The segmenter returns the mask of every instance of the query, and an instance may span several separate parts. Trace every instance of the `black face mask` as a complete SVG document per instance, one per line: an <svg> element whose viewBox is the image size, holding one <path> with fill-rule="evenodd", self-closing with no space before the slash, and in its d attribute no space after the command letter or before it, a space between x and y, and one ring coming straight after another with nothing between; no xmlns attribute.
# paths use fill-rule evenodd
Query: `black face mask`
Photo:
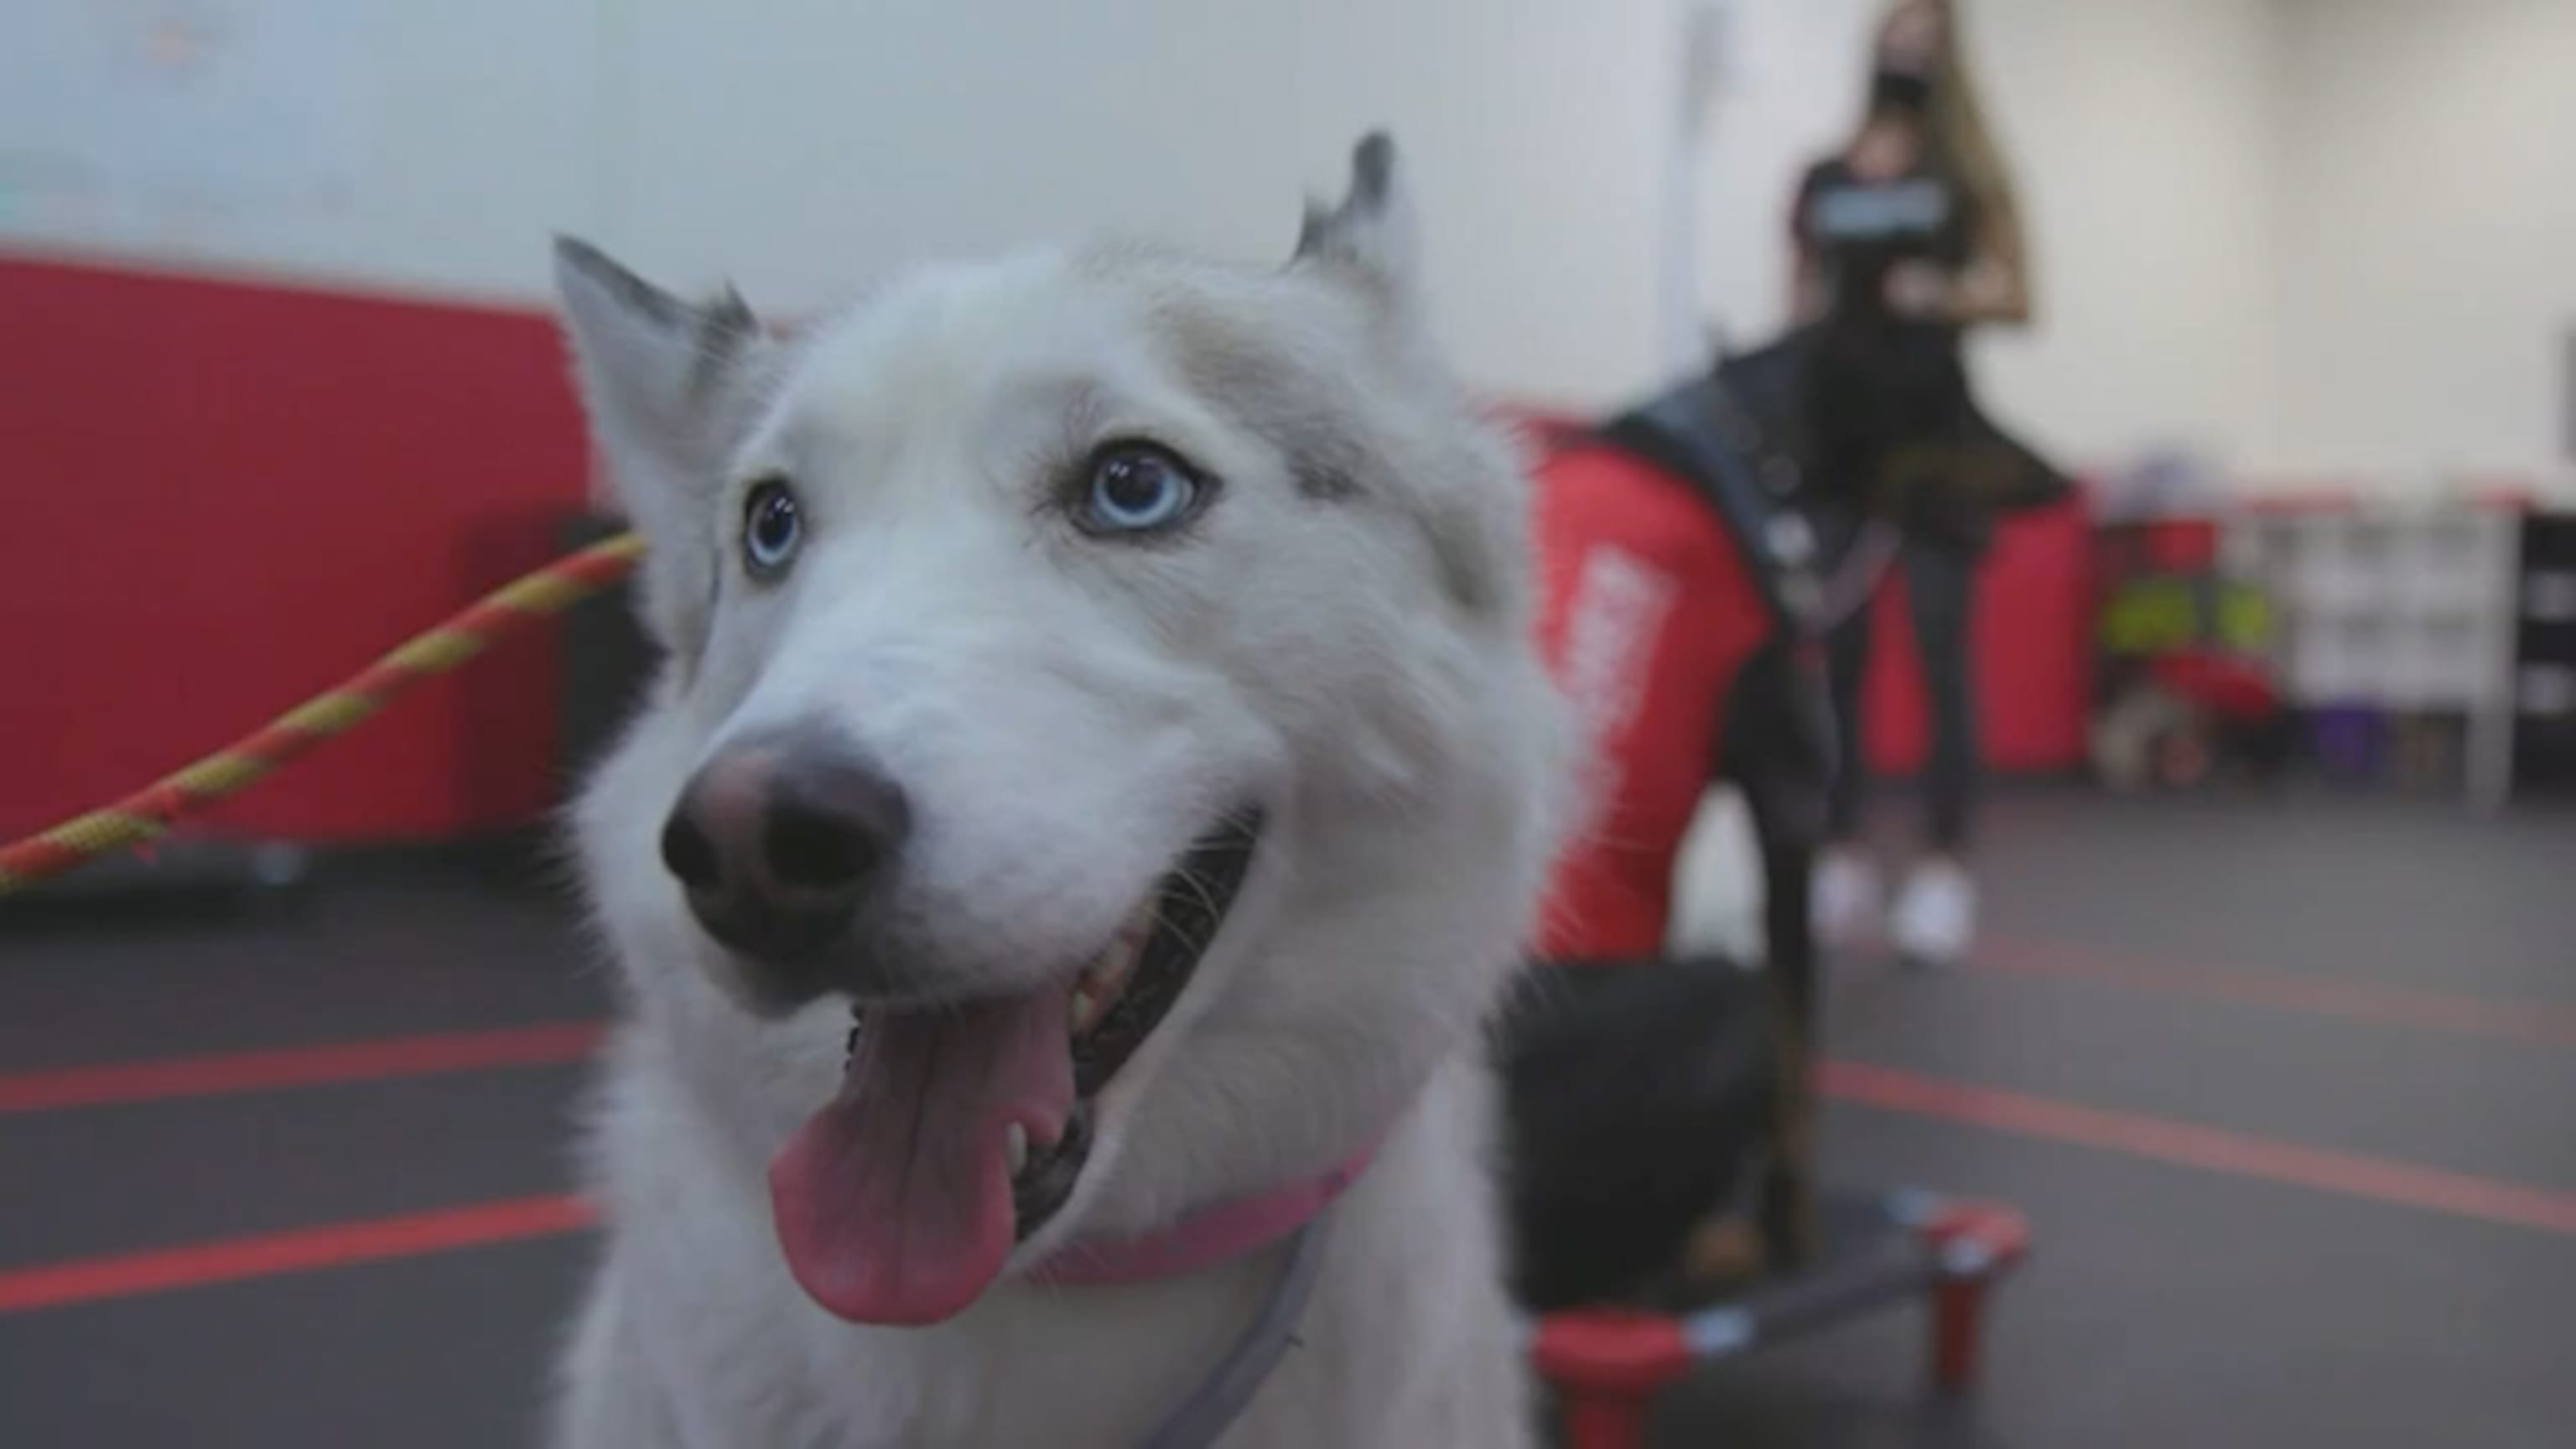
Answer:
<svg viewBox="0 0 2576 1449"><path fill-rule="evenodd" d="M1916 116L1929 112L1934 92L1934 82L1931 76L1918 72L1882 68L1873 74L1871 90L1872 109L1893 111Z"/></svg>

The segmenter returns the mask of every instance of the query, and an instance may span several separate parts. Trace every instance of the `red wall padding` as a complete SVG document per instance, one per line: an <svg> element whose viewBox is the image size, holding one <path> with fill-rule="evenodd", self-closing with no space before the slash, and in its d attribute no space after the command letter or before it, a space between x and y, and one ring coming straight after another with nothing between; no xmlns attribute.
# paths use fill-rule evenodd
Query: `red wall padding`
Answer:
<svg viewBox="0 0 2576 1449"><path fill-rule="evenodd" d="M586 451L559 343L547 318L533 314L0 258L0 835L15 835L134 787L255 725L548 554L551 517L581 501ZM520 639L458 678L437 682L216 814L226 827L314 839L442 836L525 820L550 800L553 667L544 639Z"/></svg>
<svg viewBox="0 0 2576 1449"><path fill-rule="evenodd" d="M552 520L582 501L587 463L580 423L551 321L523 312L0 258L0 836L13 836L102 802L231 739L550 554ZM437 838L525 822L553 800L554 660L542 632L518 638L458 677L435 683L209 817L222 828L307 839ZM2020 518L2004 527L1980 587L1975 639L1987 756L1999 769L2060 770L2080 759L2085 691L2086 522L2073 507ZM1918 675L1893 592L1882 598L1869 702L1871 755L1882 770L1911 770L1920 756L1923 716Z"/></svg>

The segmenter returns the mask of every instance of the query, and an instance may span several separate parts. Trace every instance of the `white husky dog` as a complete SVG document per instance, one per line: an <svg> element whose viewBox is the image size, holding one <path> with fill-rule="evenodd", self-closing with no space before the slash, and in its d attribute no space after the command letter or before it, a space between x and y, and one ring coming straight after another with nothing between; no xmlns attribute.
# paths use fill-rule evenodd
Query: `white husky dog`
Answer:
<svg viewBox="0 0 2576 1449"><path fill-rule="evenodd" d="M1427 343L1391 146L1370 137L1339 208L1311 211L1294 261L1272 270L1107 247L925 271L782 342L732 294L687 306L575 241L558 244L558 274L582 391L627 508L651 544L640 597L667 659L648 706L577 808L580 861L628 989L596 1109L591 1163L608 1239L565 1366L554 1441L572 1449L789 1446L1127 1446L1142 1443L1413 1449L1527 1444L1532 1410L1503 1282L1480 1027L1512 971L1553 841L1559 704L1527 640L1522 476ZM1176 1429L1177 1410L1231 1397L1231 1408Z"/></svg>

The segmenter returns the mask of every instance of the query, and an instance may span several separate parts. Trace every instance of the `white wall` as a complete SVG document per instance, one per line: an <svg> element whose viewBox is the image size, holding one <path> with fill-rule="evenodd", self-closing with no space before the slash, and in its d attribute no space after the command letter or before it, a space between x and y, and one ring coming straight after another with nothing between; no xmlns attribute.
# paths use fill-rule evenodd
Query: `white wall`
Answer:
<svg viewBox="0 0 2576 1449"><path fill-rule="evenodd" d="M1285 255L1305 196L1341 185L1350 142L1377 123L1398 131L1423 197L1440 325L1480 379L1533 397L1583 403L1638 386L1651 374L1650 215L1675 84L1672 0L1425 0L1212 6L1195 0L772 0L719 6L689 0L266 0L211 7L233 25L202 70L140 75L124 54L185 5L12 0L0 9L0 245L529 300L542 296L548 231L578 229L678 281L735 274L757 303L801 309L913 261L1111 229L1252 259ZM313 90L303 109L336 121L254 134L335 183L337 195L286 200L225 183L181 197L137 185L124 165L136 152L196 149L145 121L169 87L240 79L254 91ZM260 98L235 96L196 113L238 122Z"/></svg>
<svg viewBox="0 0 2576 1449"><path fill-rule="evenodd" d="M24 250L92 252L455 292L531 295L542 278L547 227L601 224L613 206L598 162L606 138L625 123L605 105L600 28L592 6L567 0L440 0L433 6L354 0L260 0L201 8L158 0L8 0L0 6L0 243ZM144 58L163 26L181 27L194 10L227 27L200 41L204 63L154 66Z"/></svg>
<svg viewBox="0 0 2576 1449"><path fill-rule="evenodd" d="M804 308L916 258L1112 228L1254 259L1277 255L1293 236L1300 193L1337 184L1345 146L1366 125L1395 127L1422 187L1438 322L1474 378L1529 398L1595 406L1647 386L1657 374L1659 202L1677 123L1681 0L1322 0L1257 6L1186 0L763 0L718 6L691 0L263 0L218 8L238 16L361 15L365 54L348 71L347 192L329 204L195 212L71 205L9 180L33 145L81 149L61 128L120 126L115 106L0 105L0 245L115 250L420 288L536 298L549 229L578 229L681 283L734 273L758 304ZM2272 414L2265 193L2265 0L1985 0L1971 8L2001 128L2024 173L2042 281L2043 329L1983 348L1999 411L2079 462L2174 438L2251 451ZM1701 280L1714 320L1747 337L1778 321L1785 201L1799 164L1849 129L1874 0L1735 0L1733 84L1700 179ZM97 16L151 12L158 1L11 0L0 23L0 98L76 72L83 56L46 52L93 43Z"/></svg>
<svg viewBox="0 0 2576 1449"><path fill-rule="evenodd" d="M2563 473L2562 356L2576 319L2576 4L2568 0L2281 0L2282 243L2275 260L2284 360L2279 468L2314 474L2352 473L2388 489L2428 488L2445 472Z"/></svg>
<svg viewBox="0 0 2576 1449"><path fill-rule="evenodd" d="M632 192L615 240L682 274L736 267L753 293L812 299L928 254L1005 248L1070 233L1118 230L1248 259L1283 257L1296 232L1302 195L1340 186L1349 144L1370 125L1390 125L1404 145L1423 208L1437 316L1446 336L1480 379L1536 397L1583 400L1637 384L1645 374L1653 324L1647 287L1659 119L1673 108L1664 0L1572 5L1559 0L1325 0L1260 6L1162 0L962 6L946 0L777 0L748 28L728 8L667 0L640 7Z"/></svg>
<svg viewBox="0 0 2576 1449"><path fill-rule="evenodd" d="M2077 459L2118 462L2143 449L2188 446L2230 463L2265 450L2276 411L2276 335L2269 268L2275 179L2263 137L2269 117L2271 19L2264 0L2006 0L1975 7L1986 22L1987 67L2006 141L2022 170L2042 313L2035 331L1987 344L1988 377L2002 407Z"/></svg>

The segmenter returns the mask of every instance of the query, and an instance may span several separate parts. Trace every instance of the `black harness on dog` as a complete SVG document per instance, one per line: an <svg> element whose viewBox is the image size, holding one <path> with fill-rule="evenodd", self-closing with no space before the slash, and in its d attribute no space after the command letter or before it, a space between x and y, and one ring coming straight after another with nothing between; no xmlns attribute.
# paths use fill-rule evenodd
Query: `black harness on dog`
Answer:
<svg viewBox="0 0 2576 1449"><path fill-rule="evenodd" d="M1822 838L1824 791L1838 765L1819 645L1833 618L1821 616L1827 601L1816 526L1796 504L1804 475L1782 410L1755 406L1775 384L1765 354L1723 362L1713 370L1605 423L1595 436L1689 487L1721 520L1770 618L1770 638L1746 665L1731 689L1714 773L1745 789L1758 819L1767 816L1811 847Z"/></svg>
<svg viewBox="0 0 2576 1449"><path fill-rule="evenodd" d="M1675 1248L1730 1195L1749 1167L1761 1165L1759 1227L1769 1261L1785 1266L1814 1251L1813 1203L1805 1168L1811 1104L1806 1063L1814 1035L1816 958L1808 900L1813 858L1824 837L1826 792L1837 764L1820 639L1832 620L1813 523L1796 507L1803 477L1794 430L1794 360L1777 350L1724 361L1715 369L1566 441L1606 445L1638 459L1690 491L1720 519L1768 617L1768 636L1727 687L1727 707L1711 749L1709 778L1735 784L1747 802L1763 864L1767 958L1759 974L1714 958L1541 966L1538 986L1503 1025L1503 1064L1517 1151L1512 1193L1519 1293L1537 1311L1651 1292L1672 1267Z"/></svg>

